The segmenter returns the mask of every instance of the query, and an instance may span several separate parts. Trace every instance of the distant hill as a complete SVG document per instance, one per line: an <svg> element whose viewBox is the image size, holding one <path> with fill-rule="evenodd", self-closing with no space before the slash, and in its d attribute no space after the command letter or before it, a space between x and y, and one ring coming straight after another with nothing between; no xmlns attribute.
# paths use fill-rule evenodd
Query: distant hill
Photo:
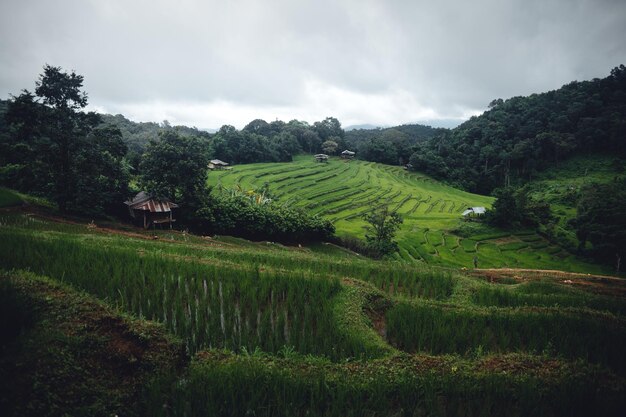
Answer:
<svg viewBox="0 0 626 417"><path fill-rule="evenodd" d="M384 128L383 126L379 126L370 124L358 124L356 125L351 125L344 128L346 132L354 130L358 130L365 129L363 130L379 129Z"/></svg>
<svg viewBox="0 0 626 417"><path fill-rule="evenodd" d="M605 152L624 157L626 149L626 67L622 65L612 70L607 78L588 81L574 81L557 90L525 97L514 97L506 100L496 99L490 105L490 109L479 116L473 117L453 130L441 130L431 140L419 142L410 161L414 169L448 181L469 191L487 194L497 187L524 183L549 166L557 165L573 155L592 152Z"/></svg>
<svg viewBox="0 0 626 417"><path fill-rule="evenodd" d="M395 165L402 165L407 163L409 158L413 151L413 147L418 143L429 139L445 129L439 129L428 126L417 124L407 124L398 126L383 128L345 130L345 143L348 148L357 152L357 157L365 160Z"/></svg>
<svg viewBox="0 0 626 417"><path fill-rule="evenodd" d="M160 131L167 129L174 128L184 135L190 135L208 137L211 135L207 132L196 128L192 128L185 126L171 126L165 122L161 124L152 122L134 122L119 114L115 115L103 114L102 117L104 124L115 126L121 130L123 138L130 150L141 154L147 145L150 139L157 139Z"/></svg>

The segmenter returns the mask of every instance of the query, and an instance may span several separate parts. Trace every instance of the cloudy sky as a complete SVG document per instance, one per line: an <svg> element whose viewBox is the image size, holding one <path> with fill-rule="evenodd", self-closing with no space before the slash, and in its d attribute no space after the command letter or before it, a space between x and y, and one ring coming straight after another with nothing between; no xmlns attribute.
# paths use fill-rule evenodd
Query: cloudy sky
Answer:
<svg viewBox="0 0 626 417"><path fill-rule="evenodd" d="M275 0L1 0L0 5L0 98L7 98L25 88L32 90L45 62L84 75L91 109L115 114L119 112L136 121L163 121L205 128L217 128L228 123L240 128L254 118L315 121L334 115L346 126L358 124L391 125L414 122L451 125L483 111L492 99L552 90L570 81L606 76L615 65L626 64L626 0L407 0L403 1Z"/></svg>

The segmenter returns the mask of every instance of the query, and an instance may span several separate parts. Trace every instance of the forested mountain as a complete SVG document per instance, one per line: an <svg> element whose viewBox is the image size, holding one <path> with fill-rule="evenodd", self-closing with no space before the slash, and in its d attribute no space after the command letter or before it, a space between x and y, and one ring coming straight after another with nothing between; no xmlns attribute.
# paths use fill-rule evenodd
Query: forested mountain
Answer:
<svg viewBox="0 0 626 417"><path fill-rule="evenodd" d="M395 165L402 165L408 162L409 158L413 151L413 147L418 143L429 139L447 129L438 129L423 125L417 124L408 124L387 128L361 129L354 129L346 132L345 137L345 143L347 148L357 152L357 157L365 160Z"/></svg>
<svg viewBox="0 0 626 417"><path fill-rule="evenodd" d="M572 155L585 152L610 152L617 156L626 153L626 67L622 65L613 69L607 78L588 81L572 82L557 90L525 97L515 97L507 100L497 99L489 104L490 109L480 116L474 117L452 130L442 130L430 140L418 143L410 161L414 170L424 172L474 192L489 194L494 188L518 184L532 178L535 173L552 164L557 164Z"/></svg>
<svg viewBox="0 0 626 417"><path fill-rule="evenodd" d="M152 122L134 122L127 119L122 115L102 115L103 123L119 128L131 154L140 155L144 152L150 140L158 140L159 133L173 129L183 136L191 136L209 139L211 156L232 163L273 162L291 161L292 156L300 152L314 153L324 151L323 142L330 141L332 145L330 153L334 153L345 147L343 130L337 118L329 117L312 125L303 121L293 120L287 123L279 120L270 122L260 119L253 120L240 130L230 125L223 125L214 135L191 126L172 126L166 121L160 124Z"/></svg>
<svg viewBox="0 0 626 417"><path fill-rule="evenodd" d="M120 114L115 115L101 114L103 124L112 125L120 129L122 136L130 151L136 152L140 154L144 152L146 147L151 139L157 139L159 132L171 129L175 129L184 136L198 136L207 138L210 136L208 132L200 130L194 127L181 126L171 126L168 121L163 121L161 124L152 122L135 122L128 119Z"/></svg>

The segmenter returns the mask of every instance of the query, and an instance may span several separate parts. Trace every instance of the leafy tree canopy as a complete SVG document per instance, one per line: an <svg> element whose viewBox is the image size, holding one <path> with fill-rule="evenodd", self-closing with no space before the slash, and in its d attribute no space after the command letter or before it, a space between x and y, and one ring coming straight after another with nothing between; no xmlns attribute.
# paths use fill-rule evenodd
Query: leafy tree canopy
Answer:
<svg viewBox="0 0 626 417"><path fill-rule="evenodd" d="M62 212L71 211L101 214L111 205L111 199L120 198L126 193L127 171L124 167L126 148L120 139L120 131L115 129L94 130L101 122L100 116L92 112L83 112L87 104L87 95L82 89L83 77L74 72L68 73L57 67L46 65L36 84L35 93L24 90L20 95L9 100L6 111L4 131L0 138L2 143L0 147L7 152L0 160L0 180L7 185L24 191L45 196L55 201Z"/></svg>
<svg viewBox="0 0 626 417"><path fill-rule="evenodd" d="M150 142L146 151L142 158L140 168L140 183L147 191L158 196L167 198L192 208L198 208L205 192L205 186L208 164L207 144L199 137L182 135L175 130L168 130L159 133L159 140L154 140Z"/></svg>
<svg viewBox="0 0 626 417"><path fill-rule="evenodd" d="M615 265L617 272L623 270L622 261L626 253L626 194L626 181L622 180L611 184L590 184L584 188L577 209L577 216L571 222L576 231L580 244L580 248L584 250L586 242L590 242L594 247L588 252L597 259Z"/></svg>
<svg viewBox="0 0 626 417"><path fill-rule="evenodd" d="M495 188L519 185L530 179L540 170L553 164L557 164L575 153L594 151L610 152L624 155L626 148L623 141L626 136L626 67L622 65L612 70L607 78L568 84L557 90L525 97L514 97L508 100L496 99L489 104L490 109L481 115L473 117L453 130L443 130L430 140L418 143L410 161L413 168L471 191L486 194L491 193Z"/></svg>
<svg viewBox="0 0 626 417"><path fill-rule="evenodd" d="M393 239L403 220L397 212L391 211L386 204L375 209L363 217L368 224L366 227L366 233L365 237L369 248L380 256L388 255L398 250L398 245Z"/></svg>

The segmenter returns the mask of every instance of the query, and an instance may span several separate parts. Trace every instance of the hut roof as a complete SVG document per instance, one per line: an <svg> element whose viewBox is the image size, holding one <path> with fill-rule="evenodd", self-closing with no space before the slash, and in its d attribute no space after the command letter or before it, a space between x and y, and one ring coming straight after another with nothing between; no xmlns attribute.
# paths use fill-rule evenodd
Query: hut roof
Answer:
<svg viewBox="0 0 626 417"><path fill-rule="evenodd" d="M225 162L218 159L215 159L210 161L210 163L214 165L224 166L228 166L229 164Z"/></svg>
<svg viewBox="0 0 626 417"><path fill-rule="evenodd" d="M166 199L159 199L143 191L141 191L132 199L125 202L126 205L130 208L134 210L142 210L152 212L170 212L172 208L176 208L180 207L177 204Z"/></svg>
<svg viewBox="0 0 626 417"><path fill-rule="evenodd" d="M347 150L344 150L342 153L342 155L347 155L351 156L355 155L355 152Z"/></svg>
<svg viewBox="0 0 626 417"><path fill-rule="evenodd" d="M483 214L485 214L486 210L486 208L484 207L470 207L462 213L462 216L466 216L472 213L480 215Z"/></svg>

